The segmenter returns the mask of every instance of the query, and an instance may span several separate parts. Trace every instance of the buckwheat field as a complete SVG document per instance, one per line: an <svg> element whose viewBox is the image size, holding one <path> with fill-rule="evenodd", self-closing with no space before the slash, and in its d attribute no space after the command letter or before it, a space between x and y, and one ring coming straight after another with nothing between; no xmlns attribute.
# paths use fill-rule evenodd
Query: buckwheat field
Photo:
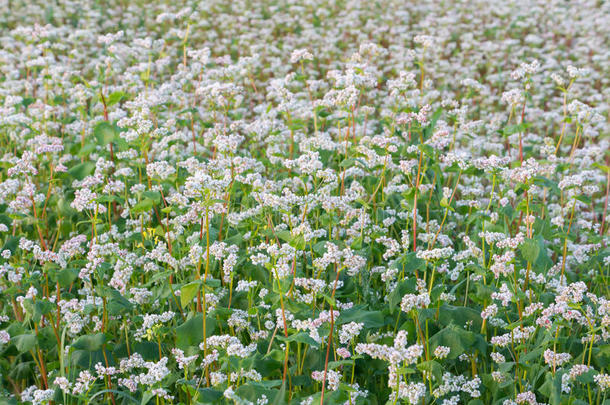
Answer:
<svg viewBox="0 0 610 405"><path fill-rule="evenodd" d="M272 0L141 1L113 0L0 0L0 404L94 404L123 405L216 404L559 405L610 404L610 215L608 211L610 180L610 3L602 1Z"/></svg>

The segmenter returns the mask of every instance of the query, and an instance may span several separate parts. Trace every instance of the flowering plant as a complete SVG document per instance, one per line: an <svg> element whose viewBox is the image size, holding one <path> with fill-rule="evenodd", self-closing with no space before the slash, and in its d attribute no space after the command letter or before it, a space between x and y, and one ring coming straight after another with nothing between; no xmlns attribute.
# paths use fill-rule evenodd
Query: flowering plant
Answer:
<svg viewBox="0 0 610 405"><path fill-rule="evenodd" d="M276 0L186 2L56 1L39 7L8 0L0 17L0 402L5 403L60 404L441 404L607 404L610 385L610 264L608 203L610 183L608 104L608 3L592 1L527 4L504 2L383 2L314 0L302 3Z"/></svg>

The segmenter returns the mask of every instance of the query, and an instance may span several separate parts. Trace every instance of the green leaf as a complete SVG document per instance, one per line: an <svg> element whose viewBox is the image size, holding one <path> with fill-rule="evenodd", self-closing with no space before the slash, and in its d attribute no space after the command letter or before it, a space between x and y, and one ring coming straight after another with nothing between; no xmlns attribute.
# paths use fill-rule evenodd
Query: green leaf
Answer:
<svg viewBox="0 0 610 405"><path fill-rule="evenodd" d="M610 345L604 345L600 347L593 347L592 352L593 356L592 357L593 361L597 366L597 367L601 369L606 368L610 365Z"/></svg>
<svg viewBox="0 0 610 405"><path fill-rule="evenodd" d="M197 390L198 394L196 400L200 403L209 404L216 403L223 395L222 391L217 390L210 388L201 388Z"/></svg>
<svg viewBox="0 0 610 405"><path fill-rule="evenodd" d="M191 303L194 298L197 294L199 290L201 285L201 281L199 280L187 284L182 287L180 291L180 299L182 307L186 307L190 303Z"/></svg>
<svg viewBox="0 0 610 405"><path fill-rule="evenodd" d="M322 296L327 303L332 306L336 306L336 300L332 297L326 294L322 294ZM275 292L275 287L274 290Z"/></svg>
<svg viewBox="0 0 610 405"><path fill-rule="evenodd" d="M542 235L539 235L535 238L538 244L539 248L539 254L536 261L533 264L534 268L539 272L545 272L553 266L553 262L548 255L544 239Z"/></svg>
<svg viewBox="0 0 610 405"><path fill-rule="evenodd" d="M303 235L296 235L291 238L289 242L291 246L298 250L304 250L306 243L304 238Z"/></svg>
<svg viewBox="0 0 610 405"><path fill-rule="evenodd" d="M344 168L351 167L356 161L356 159L354 158L346 158L348 159L344 159L339 165L339 167Z"/></svg>
<svg viewBox="0 0 610 405"><path fill-rule="evenodd" d="M277 230L279 231L275 231L275 236L277 236L277 237L285 242L289 242L292 237L290 231L286 230Z"/></svg>
<svg viewBox="0 0 610 405"><path fill-rule="evenodd" d="M176 344L179 349L186 350L190 346L194 346L198 347L203 341L203 315L199 313L175 328L176 332ZM216 320L210 317L206 317L206 336L210 336L213 335L216 329Z"/></svg>
<svg viewBox="0 0 610 405"><path fill-rule="evenodd" d="M18 237L10 235L6 237L6 240L2 248L2 250L9 250L11 253L11 255L15 253L19 245L19 237Z"/></svg>
<svg viewBox="0 0 610 405"><path fill-rule="evenodd" d="M440 206L444 208L450 209L451 211L455 211L449 204L448 198L444 197L440 200Z"/></svg>
<svg viewBox="0 0 610 405"><path fill-rule="evenodd" d="M302 331L295 334L285 337L278 334L276 337L279 340L289 342L298 342L306 344L313 347L317 347L320 345L314 339L310 337L308 333Z"/></svg>
<svg viewBox="0 0 610 405"><path fill-rule="evenodd" d="M65 268L67 269L62 269L57 275L57 281L59 282L60 286L65 288L69 287L72 283L78 276L78 270L70 268Z"/></svg>
<svg viewBox="0 0 610 405"><path fill-rule="evenodd" d="M36 100L35 98L29 97L24 97L21 103L26 108L30 105L34 103Z"/></svg>
<svg viewBox="0 0 610 405"><path fill-rule="evenodd" d="M96 150L96 146L95 144L87 143L79 150L78 155L79 157L83 157L87 156Z"/></svg>
<svg viewBox="0 0 610 405"><path fill-rule="evenodd" d="M450 325L435 334L430 340L430 350L432 351L439 346L446 346L450 348L450 352L448 356L449 359L454 359L461 355L461 354L474 352L474 347L477 340L473 332L467 331L462 328L455 325Z"/></svg>
<svg viewBox="0 0 610 405"><path fill-rule="evenodd" d="M106 340L106 337L104 333L99 333L92 335L87 335L79 337L71 346L75 349L83 350L91 352L96 351L101 349Z"/></svg>
<svg viewBox="0 0 610 405"><path fill-rule="evenodd" d="M594 376L598 374L597 370L592 369L576 377L576 381L577 381L583 384L587 384L594 383Z"/></svg>
<svg viewBox="0 0 610 405"><path fill-rule="evenodd" d="M161 201L161 196L160 192L156 191L148 190L141 193L144 198L152 200L155 204L159 204Z"/></svg>
<svg viewBox="0 0 610 405"><path fill-rule="evenodd" d="M545 381L543 385L539 389L540 393L548 397L550 405L561 405L562 385L562 377L565 372L564 370L556 372L554 376L550 371L546 373L545 377Z"/></svg>
<svg viewBox="0 0 610 405"><path fill-rule="evenodd" d="M526 129L532 125L528 123L522 123L520 124L512 125L505 127L502 131L502 132L504 136L508 136L517 133L522 132Z"/></svg>
<svg viewBox="0 0 610 405"><path fill-rule="evenodd" d="M410 292L415 291L415 278L408 278L410 279L400 281L390 294L388 298L389 299L388 303L389 307L391 313L395 313L396 310L400 310L400 304L403 296Z"/></svg>
<svg viewBox="0 0 610 405"><path fill-rule="evenodd" d="M245 400L250 401L255 401L263 395L267 396L268 399L272 399L278 391L272 390L272 388L280 386L283 382L280 380L273 381L249 382L238 387L236 391L237 396ZM272 387L264 383L271 383ZM244 400L243 404L244 405L247 403ZM285 403L283 401L279 403Z"/></svg>
<svg viewBox="0 0 610 405"><path fill-rule="evenodd" d="M453 324L460 327L464 327L469 323L471 323L473 328L476 329L481 327L482 321L479 311L469 307L446 305L441 305L439 312L439 320L442 325L446 326Z"/></svg>
<svg viewBox="0 0 610 405"><path fill-rule="evenodd" d="M313 245L313 248L314 252L321 256L327 251L326 247L326 243L329 241L319 241Z"/></svg>
<svg viewBox="0 0 610 405"><path fill-rule="evenodd" d="M596 162L592 164L594 167L598 168L607 173L610 172L610 166L602 165Z"/></svg>
<svg viewBox="0 0 610 405"><path fill-rule="evenodd" d="M21 353L27 352L34 348L36 344L36 338L34 334L22 334L24 335L15 336L11 338L17 349Z"/></svg>
<svg viewBox="0 0 610 405"><path fill-rule="evenodd" d="M154 395L151 391L147 391L143 393L140 405L146 405L154 396Z"/></svg>
<svg viewBox="0 0 610 405"><path fill-rule="evenodd" d="M111 106L118 103L119 102L125 97L125 93L121 91L111 93L108 97L107 102L107 106Z"/></svg>
<svg viewBox="0 0 610 405"><path fill-rule="evenodd" d="M131 208L131 212L135 214L146 212L153 208L154 204L154 201L150 199L146 198L141 201Z"/></svg>
<svg viewBox="0 0 610 405"><path fill-rule="evenodd" d="M34 322L39 322L40 318L36 319L35 316L35 308L32 299L24 299L21 304L23 308L26 315L30 318L34 317Z"/></svg>
<svg viewBox="0 0 610 405"><path fill-rule="evenodd" d="M36 301L35 306L35 310L36 314L41 316L47 314L55 309L56 309L56 304L49 302L51 301L45 300L40 299Z"/></svg>
<svg viewBox="0 0 610 405"><path fill-rule="evenodd" d="M363 305L357 305L349 309L342 311L337 323L342 324L348 323L353 321L356 322L364 323L366 328L379 328L384 327L385 323L383 314L379 311L368 311L364 309L366 307Z"/></svg>
<svg viewBox="0 0 610 405"><path fill-rule="evenodd" d="M77 180L81 180L92 173L95 168L95 163L87 161L76 165L68 170L68 174L77 179Z"/></svg>
<svg viewBox="0 0 610 405"><path fill-rule="evenodd" d="M405 270L411 273L415 273L415 270L419 270L423 269L425 265L425 261L416 257L416 253L415 252L411 252L407 254L406 254L402 263L404 266Z"/></svg>
<svg viewBox="0 0 610 405"><path fill-rule="evenodd" d="M115 126L105 121L101 121L94 128L94 136L96 137L98 144L106 145L112 142L116 139L118 135L118 131Z"/></svg>
<svg viewBox="0 0 610 405"><path fill-rule="evenodd" d="M444 370L440 363L436 361L432 360L428 361L425 361L417 365L417 368L420 370L429 372L433 375L437 382L442 380L442 375Z"/></svg>
<svg viewBox="0 0 610 405"><path fill-rule="evenodd" d="M212 291L216 288L220 287L221 285L221 280L212 278L213 277L208 277L208 279L204 280L203 279L203 284L204 288L209 290Z"/></svg>
<svg viewBox="0 0 610 405"><path fill-rule="evenodd" d="M535 184L550 188L554 191L559 193L560 191L557 183L543 176L537 176L533 178L534 184Z"/></svg>
<svg viewBox="0 0 610 405"><path fill-rule="evenodd" d="M93 401L96 397L103 395L107 393L112 393L129 400L136 404L141 403L130 395L125 392L120 391L113 389L105 389L103 390L99 390L94 394L88 398L88 403L98 403ZM56 396L54 400L61 404L61 402L57 401L62 399L62 395L57 393L61 392L57 390L56 392Z"/></svg>
<svg viewBox="0 0 610 405"><path fill-rule="evenodd" d="M523 242L520 248L521 253L524 259L531 263L535 263L540 253L540 247L538 241L534 239L528 238Z"/></svg>
<svg viewBox="0 0 610 405"><path fill-rule="evenodd" d="M354 250L358 250L362 249L363 245L363 239L362 237L358 237L354 239L350 247Z"/></svg>
<svg viewBox="0 0 610 405"><path fill-rule="evenodd" d="M95 200L98 202L102 204L106 204L110 202L121 202L121 198L115 195L101 195Z"/></svg>
<svg viewBox="0 0 610 405"><path fill-rule="evenodd" d="M532 362L540 358L544 350L544 347L538 347L520 356L520 362L525 364L526 363Z"/></svg>
<svg viewBox="0 0 610 405"><path fill-rule="evenodd" d="M125 312L129 311L133 308L133 304L128 300L124 297L121 294L118 290L112 289L109 293L109 299L107 305L107 310L110 315L118 315Z"/></svg>

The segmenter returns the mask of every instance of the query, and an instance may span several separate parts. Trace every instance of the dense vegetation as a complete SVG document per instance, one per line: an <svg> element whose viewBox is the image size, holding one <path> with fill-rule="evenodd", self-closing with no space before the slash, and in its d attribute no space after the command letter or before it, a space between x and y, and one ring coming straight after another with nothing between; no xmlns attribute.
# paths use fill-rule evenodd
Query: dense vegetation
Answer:
<svg viewBox="0 0 610 405"><path fill-rule="evenodd" d="M599 1L449 1L210 0L205 2L56 0L44 2L3 0L0 11L0 402L43 404L422 404L455 405L610 404L610 335L609 160L610 3Z"/></svg>

